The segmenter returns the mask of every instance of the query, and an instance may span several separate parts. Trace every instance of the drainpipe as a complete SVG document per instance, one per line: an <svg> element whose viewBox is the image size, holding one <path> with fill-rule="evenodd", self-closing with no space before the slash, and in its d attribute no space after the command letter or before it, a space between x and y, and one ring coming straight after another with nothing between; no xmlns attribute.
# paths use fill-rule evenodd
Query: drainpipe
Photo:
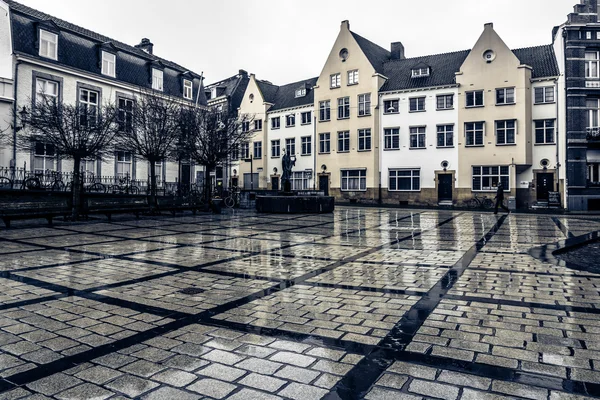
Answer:
<svg viewBox="0 0 600 400"><path fill-rule="evenodd" d="M18 72L21 61L17 60L15 64L15 71L13 83L14 86L13 91L14 92L13 97L13 151L11 164L10 166L12 170L13 175L12 177L14 182L16 170L17 144L17 95L18 79L19 75Z"/></svg>
<svg viewBox="0 0 600 400"><path fill-rule="evenodd" d="M317 143L318 139L316 135L317 135L317 119L313 112L313 139L314 137L313 144L313 190L317 191L317 171L316 167L317 163L316 158L317 160Z"/></svg>
<svg viewBox="0 0 600 400"><path fill-rule="evenodd" d="M559 134L560 130L560 116L559 112L560 112L558 91L559 85L559 77L557 77L555 81L556 83L556 130L555 135L556 133L556 191L560 193L560 165L561 167L560 158L559 148L560 142L560 138Z"/></svg>

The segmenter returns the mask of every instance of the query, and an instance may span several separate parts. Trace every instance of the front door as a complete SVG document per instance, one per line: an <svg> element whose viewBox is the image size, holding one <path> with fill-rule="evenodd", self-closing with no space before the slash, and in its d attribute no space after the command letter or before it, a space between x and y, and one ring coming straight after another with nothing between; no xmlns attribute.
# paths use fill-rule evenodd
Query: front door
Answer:
<svg viewBox="0 0 600 400"><path fill-rule="evenodd" d="M278 191L279 189L279 177L275 176L274 176L272 177L271 178L271 182L272 190L274 191Z"/></svg>
<svg viewBox="0 0 600 400"><path fill-rule="evenodd" d="M184 184L189 184L191 181L191 165L185 163L181 165L181 183Z"/></svg>
<svg viewBox="0 0 600 400"><path fill-rule="evenodd" d="M438 174L438 201L452 201L453 195L452 174Z"/></svg>
<svg viewBox="0 0 600 400"><path fill-rule="evenodd" d="M536 184L537 200L547 202L549 199L549 192L553 191L554 185L554 174L550 173L538 173L536 178Z"/></svg>
<svg viewBox="0 0 600 400"><path fill-rule="evenodd" d="M329 175L320 175L319 178L319 190L324 192L325 196L329 196Z"/></svg>

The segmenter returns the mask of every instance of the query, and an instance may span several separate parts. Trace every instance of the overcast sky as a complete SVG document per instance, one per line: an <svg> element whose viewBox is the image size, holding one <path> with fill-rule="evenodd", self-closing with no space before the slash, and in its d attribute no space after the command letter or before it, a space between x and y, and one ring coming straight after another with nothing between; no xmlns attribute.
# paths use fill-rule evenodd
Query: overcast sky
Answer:
<svg viewBox="0 0 600 400"><path fill-rule="evenodd" d="M472 47L483 29L483 23L493 22L497 32L511 48L527 47L551 43L551 28L564 22L578 0L346 0L58 0L20 0L21 3L123 42L134 45L143 37L149 37L154 44L154 53L199 73L203 71L208 84L235 74L240 69L244 69L276 84L285 84L319 75L336 37L342 20L350 20L351 30L388 49L391 42L400 41L405 45L407 57L468 49Z"/></svg>

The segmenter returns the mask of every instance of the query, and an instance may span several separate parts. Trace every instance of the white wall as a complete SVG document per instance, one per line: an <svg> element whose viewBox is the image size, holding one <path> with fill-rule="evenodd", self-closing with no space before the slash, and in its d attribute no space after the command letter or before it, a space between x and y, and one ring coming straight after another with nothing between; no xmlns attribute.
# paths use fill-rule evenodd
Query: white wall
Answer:
<svg viewBox="0 0 600 400"><path fill-rule="evenodd" d="M386 93L381 95L380 104L381 127L380 136L382 188L387 189L389 182L388 177L390 168L421 168L421 188L436 188L435 171L442 170L441 164L444 160L449 162L448 170L452 171L458 168L457 134L461 131L458 126L457 93L456 87L446 89L436 89L416 92ZM454 148L437 148L437 125L454 125ZM426 126L426 149L410 149L410 130L411 126ZM400 127L400 150L384 150L384 129ZM454 94L454 109L437 111L437 96L442 94ZM409 98L426 96L425 112L409 112ZM383 105L385 100L398 99L400 112L396 114L384 114Z"/></svg>
<svg viewBox="0 0 600 400"><path fill-rule="evenodd" d="M0 78L5 78L12 79L13 72L12 71L12 39L10 25L9 7L4 1L0 0ZM0 98L2 95L1 90L0 92Z"/></svg>

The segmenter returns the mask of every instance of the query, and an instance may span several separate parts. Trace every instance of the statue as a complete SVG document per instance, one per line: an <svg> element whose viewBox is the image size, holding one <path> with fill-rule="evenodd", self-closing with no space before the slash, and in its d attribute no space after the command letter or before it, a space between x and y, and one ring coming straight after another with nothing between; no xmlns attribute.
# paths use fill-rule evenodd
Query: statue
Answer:
<svg viewBox="0 0 600 400"><path fill-rule="evenodd" d="M282 185L284 192L289 193L291 190L291 176L292 168L295 166L296 158L294 154L293 158L286 152L282 159Z"/></svg>

